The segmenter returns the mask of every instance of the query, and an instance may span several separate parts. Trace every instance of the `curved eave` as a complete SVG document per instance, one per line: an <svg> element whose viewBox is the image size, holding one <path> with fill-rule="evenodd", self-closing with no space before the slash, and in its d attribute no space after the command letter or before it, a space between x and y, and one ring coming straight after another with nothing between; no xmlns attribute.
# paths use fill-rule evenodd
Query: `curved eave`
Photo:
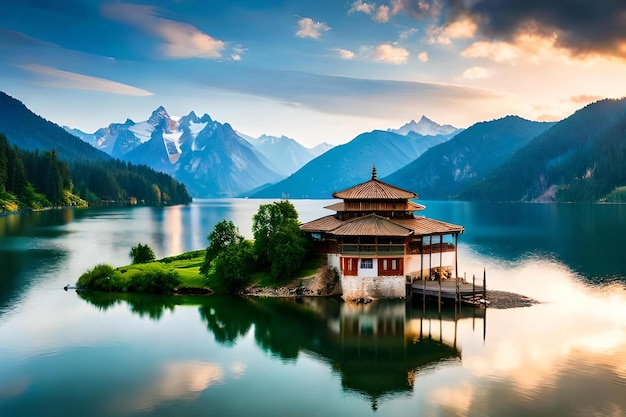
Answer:
<svg viewBox="0 0 626 417"><path fill-rule="evenodd" d="M462 226L433 219L421 216L410 219L404 219L394 220L394 222L412 230L415 235L425 235L448 234L456 234L464 232L464 227Z"/></svg>
<svg viewBox="0 0 626 417"><path fill-rule="evenodd" d="M322 232L326 233L342 225L343 223L342 221L335 218L334 215L330 215L299 225L302 231L314 233L315 232Z"/></svg>

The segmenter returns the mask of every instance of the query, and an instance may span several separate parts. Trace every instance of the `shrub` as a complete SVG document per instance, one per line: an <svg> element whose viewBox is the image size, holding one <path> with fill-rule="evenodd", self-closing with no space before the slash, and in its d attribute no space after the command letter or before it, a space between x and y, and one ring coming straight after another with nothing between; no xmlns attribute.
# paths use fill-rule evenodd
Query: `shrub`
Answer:
<svg viewBox="0 0 626 417"><path fill-rule="evenodd" d="M80 276L76 284L79 287L98 291L117 292L122 292L126 290L125 282L121 274L110 265L106 264L100 264L89 270Z"/></svg>
<svg viewBox="0 0 626 417"><path fill-rule="evenodd" d="M153 250L146 244L139 243L131 248L130 255L133 264L146 263L154 261L156 259Z"/></svg>
<svg viewBox="0 0 626 417"><path fill-rule="evenodd" d="M129 269L126 274L128 281L128 291L134 292L145 293L162 294L171 293L181 282L180 278L177 272L159 263L153 263L143 266L139 269Z"/></svg>

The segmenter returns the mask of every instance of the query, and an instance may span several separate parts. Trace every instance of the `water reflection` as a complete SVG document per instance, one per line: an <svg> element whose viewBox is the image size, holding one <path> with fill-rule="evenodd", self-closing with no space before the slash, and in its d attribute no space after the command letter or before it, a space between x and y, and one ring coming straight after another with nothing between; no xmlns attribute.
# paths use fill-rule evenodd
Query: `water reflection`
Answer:
<svg viewBox="0 0 626 417"><path fill-rule="evenodd" d="M459 320L468 321L482 334L486 313L485 309L465 308L458 311L454 308L446 309L440 314L434 309L422 310L421 306L413 306L401 300L383 300L365 305L347 304L336 298L306 298L290 299L268 298L248 298L224 296L196 297L160 297L126 294L120 296L90 292L78 292L79 296L103 312L122 302L128 304L131 312L157 321L165 311L173 311L177 305L198 304L200 316L217 343L231 348L252 332L258 348L287 363L296 361L303 352L326 364L341 377L343 390L365 396L375 409L384 398L411 394L416 380L423 373L440 363L454 363L461 361L461 351L457 344L457 324Z"/></svg>

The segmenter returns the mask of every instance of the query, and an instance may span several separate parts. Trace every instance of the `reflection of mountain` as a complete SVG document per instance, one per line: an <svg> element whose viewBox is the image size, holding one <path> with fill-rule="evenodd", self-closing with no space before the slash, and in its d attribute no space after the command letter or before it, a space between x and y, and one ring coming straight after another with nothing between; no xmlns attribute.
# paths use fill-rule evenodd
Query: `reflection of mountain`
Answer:
<svg viewBox="0 0 626 417"><path fill-rule="evenodd" d="M252 331L257 345L263 350L283 360L294 361L302 351L328 364L341 376L342 386L348 391L361 394L371 400L373 409L385 397L412 392L414 382L425 368L460 360L461 354L456 345L456 321L462 317L445 309L442 315L406 304L403 300L384 300L365 305L346 304L336 298L305 298L297 299L261 298L243 298L224 296L213 296L204 298L136 296L128 293L117 299L115 295L81 292L80 296L103 310L123 300L138 314L158 319L165 309L173 309L176 304L199 304L200 315L217 342L227 346L233 345ZM465 309L470 317L484 318L484 310Z"/></svg>

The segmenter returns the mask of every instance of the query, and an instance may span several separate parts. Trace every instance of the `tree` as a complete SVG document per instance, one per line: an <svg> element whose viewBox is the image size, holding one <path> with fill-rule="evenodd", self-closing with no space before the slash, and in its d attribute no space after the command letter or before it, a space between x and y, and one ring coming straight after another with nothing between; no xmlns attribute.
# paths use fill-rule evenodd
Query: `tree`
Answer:
<svg viewBox="0 0 626 417"><path fill-rule="evenodd" d="M270 253L272 260L270 274L273 279L277 281L282 281L292 278L298 271L301 267L306 257L308 242L303 235L297 223L289 222L279 229L272 240L272 249Z"/></svg>
<svg viewBox="0 0 626 417"><path fill-rule="evenodd" d="M284 200L279 202L260 206L258 211L253 217L254 248L260 265L270 268L270 276L277 281L289 279L300 269L307 254L307 242L299 228L298 213L291 202Z"/></svg>
<svg viewBox="0 0 626 417"><path fill-rule="evenodd" d="M238 244L244 241L244 237L240 234L238 229L231 220L222 220L215 225L213 230L207 237L210 243L206 249L205 258L203 264L200 268L200 273L206 277L208 275L212 261L226 248L231 245Z"/></svg>
<svg viewBox="0 0 626 417"><path fill-rule="evenodd" d="M254 249L253 245L250 241L245 240L226 246L216 257L212 263L212 267L208 274L209 280L213 283L216 290L229 293L233 293L244 287L250 280L252 268L254 264Z"/></svg>
<svg viewBox="0 0 626 417"><path fill-rule="evenodd" d="M257 255L259 263L264 266L271 266L272 260L272 240L281 227L290 222L294 222L298 225L298 214L292 203L286 200L263 205L260 205L258 211L253 217L253 223L252 228L253 230L255 251Z"/></svg>
<svg viewBox="0 0 626 417"><path fill-rule="evenodd" d="M146 263L152 262L156 259L153 250L146 244L139 243L131 248L130 252L130 256L133 264Z"/></svg>

